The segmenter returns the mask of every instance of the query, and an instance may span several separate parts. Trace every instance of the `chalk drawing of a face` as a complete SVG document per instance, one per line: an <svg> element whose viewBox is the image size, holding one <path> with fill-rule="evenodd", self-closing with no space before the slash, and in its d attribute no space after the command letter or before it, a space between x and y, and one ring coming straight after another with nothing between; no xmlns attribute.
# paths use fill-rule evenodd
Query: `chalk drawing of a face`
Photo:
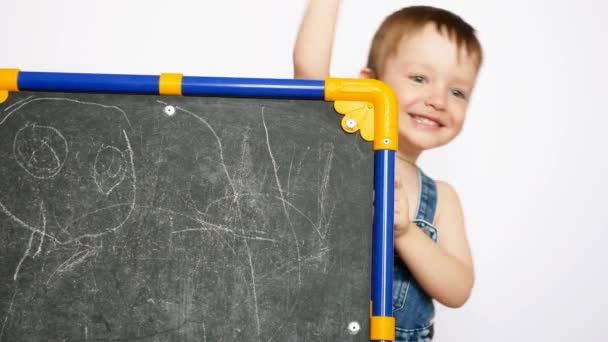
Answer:
<svg viewBox="0 0 608 342"><path fill-rule="evenodd" d="M94 238L122 227L133 210L135 203L135 173L132 151L128 135L130 124L124 111L116 107L64 98L29 97L5 109L0 122L0 188L8 190L0 194L0 210L10 217L16 224L58 244L69 244L85 238Z"/></svg>

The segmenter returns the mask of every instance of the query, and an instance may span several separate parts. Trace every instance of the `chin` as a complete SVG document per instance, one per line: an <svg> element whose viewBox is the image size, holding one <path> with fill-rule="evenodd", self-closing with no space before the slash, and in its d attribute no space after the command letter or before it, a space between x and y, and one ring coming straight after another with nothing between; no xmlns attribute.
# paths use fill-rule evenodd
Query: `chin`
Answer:
<svg viewBox="0 0 608 342"><path fill-rule="evenodd" d="M400 140L406 143L406 145L420 152L433 149L444 146L454 139L447 139L443 137L434 136L430 136L425 134L410 134L406 135L400 134L399 137Z"/></svg>

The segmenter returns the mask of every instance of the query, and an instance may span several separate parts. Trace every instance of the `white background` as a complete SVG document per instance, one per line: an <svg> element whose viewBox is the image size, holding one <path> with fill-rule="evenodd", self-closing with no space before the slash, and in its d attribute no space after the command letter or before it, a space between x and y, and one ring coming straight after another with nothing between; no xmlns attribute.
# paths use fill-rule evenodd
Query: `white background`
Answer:
<svg viewBox="0 0 608 342"><path fill-rule="evenodd" d="M607 181L608 72L607 3L598 0L560 1L387 1L345 0L340 14L332 73L338 77L355 77L365 60L371 36L383 17L401 6L416 4L438 5L457 12L477 28L487 55L463 133L451 146L428 152L420 162L431 176L451 182L462 196L476 267L476 286L469 302L459 310L438 307L436 341L608 341L608 320L608 209L604 201L608 190ZM28 71L152 74L179 72L189 76L223 76L291 78L291 55L293 42L305 2L300 0L145 1L141 0L67 1L0 0L0 67L15 67Z"/></svg>

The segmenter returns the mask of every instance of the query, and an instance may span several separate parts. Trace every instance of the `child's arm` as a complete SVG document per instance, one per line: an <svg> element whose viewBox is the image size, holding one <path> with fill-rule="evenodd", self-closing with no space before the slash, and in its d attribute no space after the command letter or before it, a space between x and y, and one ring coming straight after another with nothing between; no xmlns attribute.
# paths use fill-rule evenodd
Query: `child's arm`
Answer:
<svg viewBox="0 0 608 342"><path fill-rule="evenodd" d="M335 27L339 5L339 0L310 0L300 25L293 53L294 77L301 79L324 79L329 77L331 58L335 31Z"/></svg>
<svg viewBox="0 0 608 342"><path fill-rule="evenodd" d="M438 230L438 244L434 243L422 230L412 227L405 233L395 240L395 249L417 281L429 295L444 305L451 307L460 307L468 300L474 283L474 277L473 264L466 235L462 210L459 198L453 188L444 182L437 182L438 192L438 204L435 225Z"/></svg>

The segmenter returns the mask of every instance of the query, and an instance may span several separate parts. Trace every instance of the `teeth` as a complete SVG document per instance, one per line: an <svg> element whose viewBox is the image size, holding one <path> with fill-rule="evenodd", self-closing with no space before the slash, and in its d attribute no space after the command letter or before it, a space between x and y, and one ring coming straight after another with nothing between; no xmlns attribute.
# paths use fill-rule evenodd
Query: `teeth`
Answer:
<svg viewBox="0 0 608 342"><path fill-rule="evenodd" d="M439 125L435 122L426 118L421 117L417 116L415 118L416 123L417 122L423 124L437 126Z"/></svg>

